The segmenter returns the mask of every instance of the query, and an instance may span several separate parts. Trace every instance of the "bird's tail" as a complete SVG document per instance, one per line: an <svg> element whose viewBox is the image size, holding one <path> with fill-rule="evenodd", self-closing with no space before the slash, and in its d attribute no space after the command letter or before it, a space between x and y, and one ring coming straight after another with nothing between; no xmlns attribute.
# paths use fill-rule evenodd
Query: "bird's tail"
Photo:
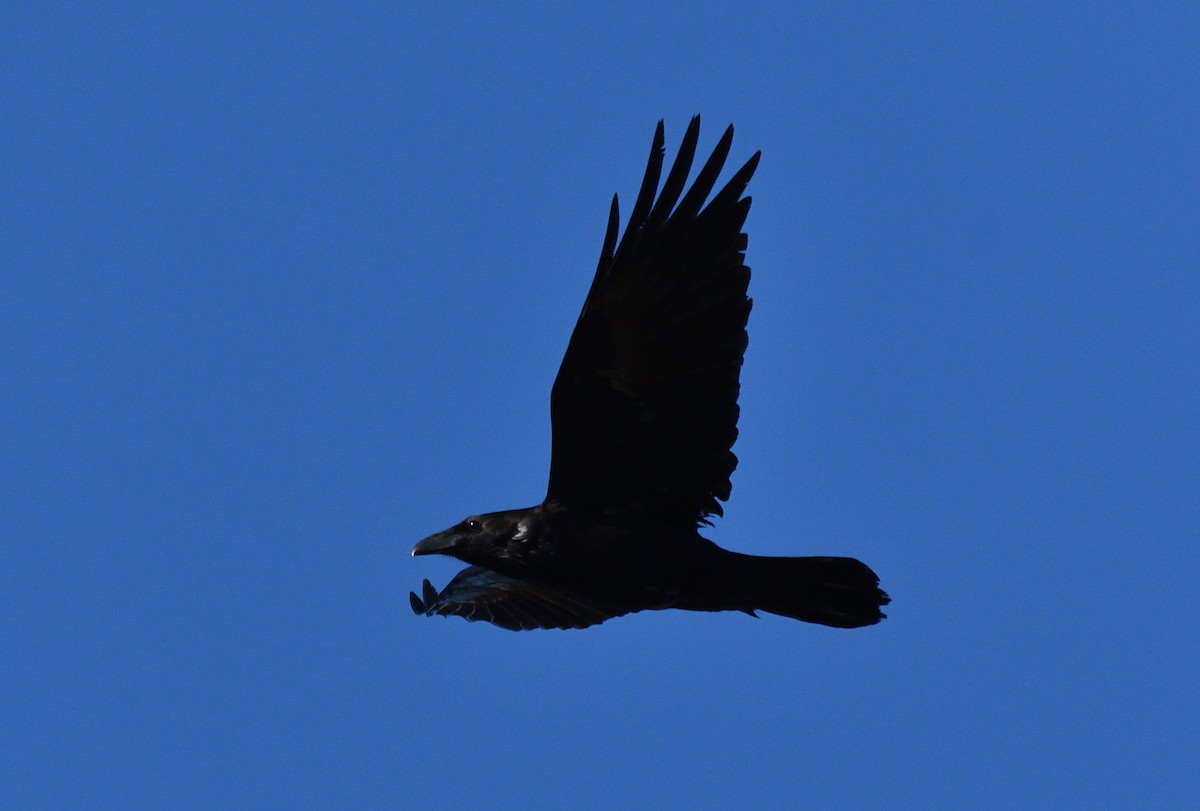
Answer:
<svg viewBox="0 0 1200 811"><path fill-rule="evenodd" d="M768 557L737 554L735 566L739 607L749 611L757 610L833 627L850 628L875 624L886 617L879 609L891 601L888 595L879 588L879 578L870 568L856 559L843 557Z"/></svg>

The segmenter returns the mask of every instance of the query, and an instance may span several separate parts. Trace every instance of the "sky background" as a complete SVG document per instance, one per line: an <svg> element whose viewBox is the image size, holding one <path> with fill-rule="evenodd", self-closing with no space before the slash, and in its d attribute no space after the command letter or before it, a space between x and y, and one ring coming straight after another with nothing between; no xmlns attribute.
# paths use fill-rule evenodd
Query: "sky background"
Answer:
<svg viewBox="0 0 1200 811"><path fill-rule="evenodd" d="M1200 518L1200 12L1188 4L647 4L447 4L413 13L406 3L16 4L0 34L0 803L9 808L733 808L1194 807L1200 795L1197 606ZM740 552L856 555L876 569L894 600L884 624L847 632L777 618L659 612L628 616L585 631L522 633L410 613L407 595L425 576L442 586L459 567L453 560L408 557L414 541L471 513L531 505L543 498L549 451L548 391L595 266L613 192L629 209L660 117L671 160L690 116L702 113L701 153L734 122L733 165L762 149L749 220L752 311L732 501L709 537Z"/></svg>

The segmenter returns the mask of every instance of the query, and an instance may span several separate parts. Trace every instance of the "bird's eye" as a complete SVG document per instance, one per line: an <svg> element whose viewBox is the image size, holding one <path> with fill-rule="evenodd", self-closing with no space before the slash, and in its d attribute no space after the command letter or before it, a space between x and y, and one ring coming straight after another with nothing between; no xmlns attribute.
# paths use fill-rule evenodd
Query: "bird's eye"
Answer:
<svg viewBox="0 0 1200 811"><path fill-rule="evenodd" d="M479 522L473 519L468 519L465 523L465 527L470 530L474 531L479 529Z"/></svg>

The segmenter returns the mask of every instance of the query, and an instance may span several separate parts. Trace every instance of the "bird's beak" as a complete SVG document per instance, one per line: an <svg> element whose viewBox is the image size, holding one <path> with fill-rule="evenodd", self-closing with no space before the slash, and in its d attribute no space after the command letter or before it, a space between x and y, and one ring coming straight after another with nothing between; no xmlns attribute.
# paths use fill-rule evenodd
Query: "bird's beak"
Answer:
<svg viewBox="0 0 1200 811"><path fill-rule="evenodd" d="M427 537L417 543L412 550L411 555L414 556L434 554L451 554L459 538L459 534L454 527Z"/></svg>

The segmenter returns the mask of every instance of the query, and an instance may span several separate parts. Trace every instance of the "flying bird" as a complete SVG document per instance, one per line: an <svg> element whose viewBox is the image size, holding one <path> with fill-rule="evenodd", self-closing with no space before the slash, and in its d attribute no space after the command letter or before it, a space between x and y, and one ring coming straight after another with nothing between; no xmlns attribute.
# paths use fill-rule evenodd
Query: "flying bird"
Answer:
<svg viewBox="0 0 1200 811"><path fill-rule="evenodd" d="M458 616L511 629L584 628L621 615L651 609L764 612L843 629L877 624L889 599L871 568L849 557L764 557L728 551L698 534L730 496L738 415L739 376L747 343L749 269L743 260L748 238L741 232L752 200L744 192L760 160L756 152L709 201L731 147L733 128L729 127L685 193L699 136L699 116L692 120L661 190L659 184L665 156L663 122L657 126L644 179L619 244L619 203L614 195L597 270L551 391L552 446L547 496L538 506L472 516L417 543L412 555L447 554L469 564L440 591L427 580L409 599L416 614Z"/></svg>

